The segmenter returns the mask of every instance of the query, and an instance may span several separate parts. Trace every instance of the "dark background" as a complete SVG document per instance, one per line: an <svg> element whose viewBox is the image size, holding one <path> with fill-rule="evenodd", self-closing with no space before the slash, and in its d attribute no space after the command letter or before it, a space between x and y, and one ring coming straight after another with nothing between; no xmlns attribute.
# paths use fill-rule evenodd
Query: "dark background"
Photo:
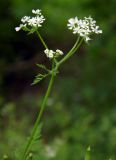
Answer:
<svg viewBox="0 0 116 160"><path fill-rule="evenodd" d="M32 9L41 9L46 20L40 31L46 42L50 48L55 49L59 48L65 52L69 50L75 41L75 36L68 30L66 25L69 18L76 16L80 18L91 15L103 31L103 34L95 36L89 45L83 44L77 53L61 67L60 72L57 78L51 95L48 101L46 110L43 118L42 141L43 146L40 150L40 155L43 156L42 160L46 159L63 160L81 160L84 156L86 148L90 145L91 147L91 155L93 160L105 160L111 158L114 160L116 157L116 76L115 72L116 68L116 44L116 16L115 12L116 2L115 0L96 0L71 0L28 0L1 0L0 3L0 157L7 153L12 160L15 154L16 150L20 150L30 132L36 118L38 110L46 90L49 79L42 80L39 85L31 86L34 76L41 71L36 67L35 63L42 63L49 66L49 61L43 53L43 47L38 38L35 34L29 35L22 31L16 33L14 28L20 24L20 18L25 15L30 15ZM49 147L52 151L56 146L57 150L56 156L50 159L46 148Z"/></svg>

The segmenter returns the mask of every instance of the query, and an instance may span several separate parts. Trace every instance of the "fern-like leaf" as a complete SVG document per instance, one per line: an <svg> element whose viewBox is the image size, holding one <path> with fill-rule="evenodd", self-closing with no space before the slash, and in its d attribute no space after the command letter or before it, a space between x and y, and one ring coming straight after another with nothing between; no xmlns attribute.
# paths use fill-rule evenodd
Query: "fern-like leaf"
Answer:
<svg viewBox="0 0 116 160"><path fill-rule="evenodd" d="M43 74L38 74L35 78L32 84L33 85L37 84L38 83L50 74L41 75Z"/></svg>
<svg viewBox="0 0 116 160"><path fill-rule="evenodd" d="M36 64L39 68L43 69L48 72L51 70L47 69L45 65L41 64Z"/></svg>

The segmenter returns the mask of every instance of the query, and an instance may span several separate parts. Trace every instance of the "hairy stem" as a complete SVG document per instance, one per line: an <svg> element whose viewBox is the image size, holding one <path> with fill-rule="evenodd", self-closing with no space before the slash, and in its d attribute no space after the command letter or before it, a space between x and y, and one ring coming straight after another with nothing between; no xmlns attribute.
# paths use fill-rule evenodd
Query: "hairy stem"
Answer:
<svg viewBox="0 0 116 160"><path fill-rule="evenodd" d="M22 160L26 160L27 159L27 155L29 150L30 149L33 142L34 135L35 135L37 130L40 123L41 118L43 114L46 104L47 101L51 91L53 84L55 76L53 71L52 74L48 87L48 88L45 95L41 108L38 116L33 129L32 132L31 136L30 137L27 144L23 155Z"/></svg>

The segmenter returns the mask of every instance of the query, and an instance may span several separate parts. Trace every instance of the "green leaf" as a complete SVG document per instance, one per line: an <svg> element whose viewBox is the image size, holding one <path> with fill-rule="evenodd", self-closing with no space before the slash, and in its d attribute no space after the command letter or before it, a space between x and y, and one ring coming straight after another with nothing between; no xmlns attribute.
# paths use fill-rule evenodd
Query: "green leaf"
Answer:
<svg viewBox="0 0 116 160"><path fill-rule="evenodd" d="M33 85L34 85L40 82L44 77L44 75L40 74L38 74L34 80L32 84Z"/></svg>
<svg viewBox="0 0 116 160"><path fill-rule="evenodd" d="M50 74L41 75L43 74L38 74L35 78L32 84L33 85L37 84L38 83Z"/></svg>
<svg viewBox="0 0 116 160"><path fill-rule="evenodd" d="M48 72L51 70L47 69L45 65L41 64L36 64L38 67L43 69L47 71Z"/></svg>

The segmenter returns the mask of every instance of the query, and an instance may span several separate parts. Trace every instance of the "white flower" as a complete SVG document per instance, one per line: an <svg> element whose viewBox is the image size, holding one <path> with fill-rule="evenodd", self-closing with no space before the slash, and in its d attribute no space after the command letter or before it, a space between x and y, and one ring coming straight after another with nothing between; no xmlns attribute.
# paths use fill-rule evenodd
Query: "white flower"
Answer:
<svg viewBox="0 0 116 160"><path fill-rule="evenodd" d="M43 16L36 16L38 17L33 17L31 18L27 21L29 26L40 27L41 27L41 25L44 21L45 20Z"/></svg>
<svg viewBox="0 0 116 160"><path fill-rule="evenodd" d="M24 27L26 27L26 24L20 24L20 26L19 27L15 27L15 30L18 31L22 29Z"/></svg>
<svg viewBox="0 0 116 160"><path fill-rule="evenodd" d="M35 15L34 17L26 16L22 17L21 20L21 22L24 24L20 24L20 26L15 28L16 31L20 31L18 30L22 29L23 26L25 26L28 32L29 31L32 29L34 28L32 27L41 27L43 22L44 22L45 18L44 17L41 13L41 9L40 11L39 9L35 10L33 8L32 13L36 14Z"/></svg>
<svg viewBox="0 0 116 160"><path fill-rule="evenodd" d="M54 57L54 53L56 53L52 50L47 49L45 50L44 51L44 52L48 58L52 59Z"/></svg>
<svg viewBox="0 0 116 160"><path fill-rule="evenodd" d="M84 17L83 21L81 18L80 21L77 17L69 19L68 21L69 23L67 24L68 28L68 29L73 30L73 34L79 34L79 35L81 38L82 36L87 43L90 39L89 35L93 33L98 34L102 33L102 30L99 30L99 26L96 26L96 21L92 19L89 15L88 19L87 17Z"/></svg>
<svg viewBox="0 0 116 160"><path fill-rule="evenodd" d="M29 21L30 17L31 16L24 16L23 18L22 16L21 22L25 23Z"/></svg>
<svg viewBox="0 0 116 160"><path fill-rule="evenodd" d="M99 28L99 26L94 27L96 28L92 28L92 31L96 33L97 34L102 33L102 30L98 30Z"/></svg>
<svg viewBox="0 0 116 160"><path fill-rule="evenodd" d="M15 30L18 31L22 28L19 27L15 27Z"/></svg>
<svg viewBox="0 0 116 160"><path fill-rule="evenodd" d="M40 9L34 10L33 8L32 13L35 14L41 15L41 10Z"/></svg>
<svg viewBox="0 0 116 160"><path fill-rule="evenodd" d="M75 18L71 18L68 20L69 24L67 24L67 25L69 29L73 29L73 28L78 21L78 18L76 16Z"/></svg>
<svg viewBox="0 0 116 160"><path fill-rule="evenodd" d="M53 57L57 57L64 54L63 53L62 51L58 49L55 51L47 49L45 50L44 51L44 52L48 58L52 59Z"/></svg>
<svg viewBox="0 0 116 160"><path fill-rule="evenodd" d="M64 54L61 50L57 49L56 52L57 55L60 56L58 55L63 55Z"/></svg>
<svg viewBox="0 0 116 160"><path fill-rule="evenodd" d="M28 22L29 27L30 26L35 26L33 27L37 26L36 19L36 17L33 17L29 19Z"/></svg>
<svg viewBox="0 0 116 160"><path fill-rule="evenodd" d="M36 23L38 27L41 26L41 25L44 21L45 20L44 16L39 16L41 17L37 16L36 19Z"/></svg>

